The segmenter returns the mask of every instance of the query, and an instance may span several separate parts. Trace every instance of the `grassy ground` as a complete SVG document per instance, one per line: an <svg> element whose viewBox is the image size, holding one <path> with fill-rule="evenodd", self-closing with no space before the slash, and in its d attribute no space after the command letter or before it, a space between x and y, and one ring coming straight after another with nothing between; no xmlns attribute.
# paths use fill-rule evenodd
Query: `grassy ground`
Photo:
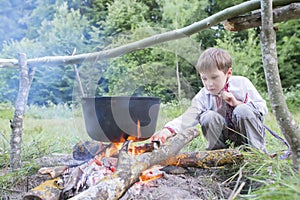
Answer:
<svg viewBox="0 0 300 200"><path fill-rule="evenodd" d="M74 144L81 140L84 141L89 140L85 130L80 108L69 109L66 105L58 105L60 106L40 107L32 106L27 109L24 124L22 147L23 155L23 160L25 164L24 169L20 170L20 173L10 173L0 176L0 188L9 188L7 184L11 177L24 175L24 173L36 173L36 163L30 162L35 158L54 153L70 153ZM300 195L300 186L299 175L292 170L292 165L290 160L279 160L277 157L272 159L265 155L255 151L251 153L245 153L245 161L239 168L239 173L242 173L247 182L257 182L261 186L259 190L249 187L243 192L242 199L299 199ZM13 118L12 106L0 103L0 166L2 170L8 168L9 162L9 144L11 132L9 120ZM165 104L161 106L160 114L157 127L160 128L169 120L181 114L189 104L189 101L182 101L181 104L175 103ZM266 134L267 148L270 153L277 152L285 149L284 145L269 134ZM203 136L199 136L190 143L185 149L186 151L204 150L206 143ZM273 115L268 113L264 122L275 131L279 133L279 128ZM297 123L300 124L300 112L294 112L293 115ZM238 174L232 174L233 178L237 178Z"/></svg>

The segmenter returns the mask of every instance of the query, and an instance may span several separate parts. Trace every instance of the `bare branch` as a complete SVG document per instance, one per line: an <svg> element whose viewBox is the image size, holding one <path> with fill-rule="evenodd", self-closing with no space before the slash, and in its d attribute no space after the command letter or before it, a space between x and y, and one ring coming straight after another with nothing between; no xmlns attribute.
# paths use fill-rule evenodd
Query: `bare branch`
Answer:
<svg viewBox="0 0 300 200"><path fill-rule="evenodd" d="M223 24L225 28L226 29L232 31L239 31L247 29L256 27L261 26L261 12L257 12L250 15L243 16L239 16L226 20ZM300 3L292 3L292 4L282 7L273 10L273 19L274 23L279 22L295 19L300 19Z"/></svg>

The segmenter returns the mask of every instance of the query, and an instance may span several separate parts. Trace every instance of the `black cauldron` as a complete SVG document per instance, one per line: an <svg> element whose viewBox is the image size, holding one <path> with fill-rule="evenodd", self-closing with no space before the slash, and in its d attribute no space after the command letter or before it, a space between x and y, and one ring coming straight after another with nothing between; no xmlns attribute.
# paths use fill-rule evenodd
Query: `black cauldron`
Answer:
<svg viewBox="0 0 300 200"><path fill-rule="evenodd" d="M89 136L96 141L109 142L124 142L130 136L136 139L133 141L140 141L145 140L151 137L155 131L156 127L160 104L160 99L156 97L141 97L119 96L113 97L86 97L82 98L82 106L86 130Z"/></svg>

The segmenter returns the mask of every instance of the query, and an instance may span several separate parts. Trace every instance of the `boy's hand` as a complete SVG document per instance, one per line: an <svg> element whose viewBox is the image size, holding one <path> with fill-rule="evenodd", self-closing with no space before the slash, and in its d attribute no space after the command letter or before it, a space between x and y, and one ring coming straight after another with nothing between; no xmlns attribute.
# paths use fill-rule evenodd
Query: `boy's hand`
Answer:
<svg viewBox="0 0 300 200"><path fill-rule="evenodd" d="M218 96L224 100L226 100L224 101L230 105L230 106L235 107L240 104L242 104L244 103L236 99L234 95L233 94L229 92L224 91Z"/></svg>
<svg viewBox="0 0 300 200"><path fill-rule="evenodd" d="M174 135L174 133L173 133L166 128L161 129L163 130L158 131L155 133L154 134L150 139L151 143L153 141L159 141L161 146L166 140L168 138Z"/></svg>

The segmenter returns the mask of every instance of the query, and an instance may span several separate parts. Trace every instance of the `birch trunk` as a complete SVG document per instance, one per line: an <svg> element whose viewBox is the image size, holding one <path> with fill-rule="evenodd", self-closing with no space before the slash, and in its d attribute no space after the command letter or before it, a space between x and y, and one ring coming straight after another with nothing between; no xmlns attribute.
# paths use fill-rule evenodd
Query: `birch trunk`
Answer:
<svg viewBox="0 0 300 200"><path fill-rule="evenodd" d="M296 123L288 109L283 93L278 67L276 45L276 35L273 26L272 4L272 0L262 0L261 3L262 28L261 35L261 41L262 57L265 75L267 83L268 91L272 110L283 134L291 146L293 159L293 162L295 169L299 169L300 161L300 131L299 127Z"/></svg>
<svg viewBox="0 0 300 200"><path fill-rule="evenodd" d="M26 55L24 54L19 54L18 65L19 63L19 89L17 97L15 104L15 108L14 117L12 121L11 122L12 133L10 143L11 148L10 157L10 166L12 170L14 170L20 167L21 167L22 149L21 151L22 136L23 126L23 121L25 110L27 104L28 96L32 80L34 75L35 69L31 70L28 70L27 63Z"/></svg>

